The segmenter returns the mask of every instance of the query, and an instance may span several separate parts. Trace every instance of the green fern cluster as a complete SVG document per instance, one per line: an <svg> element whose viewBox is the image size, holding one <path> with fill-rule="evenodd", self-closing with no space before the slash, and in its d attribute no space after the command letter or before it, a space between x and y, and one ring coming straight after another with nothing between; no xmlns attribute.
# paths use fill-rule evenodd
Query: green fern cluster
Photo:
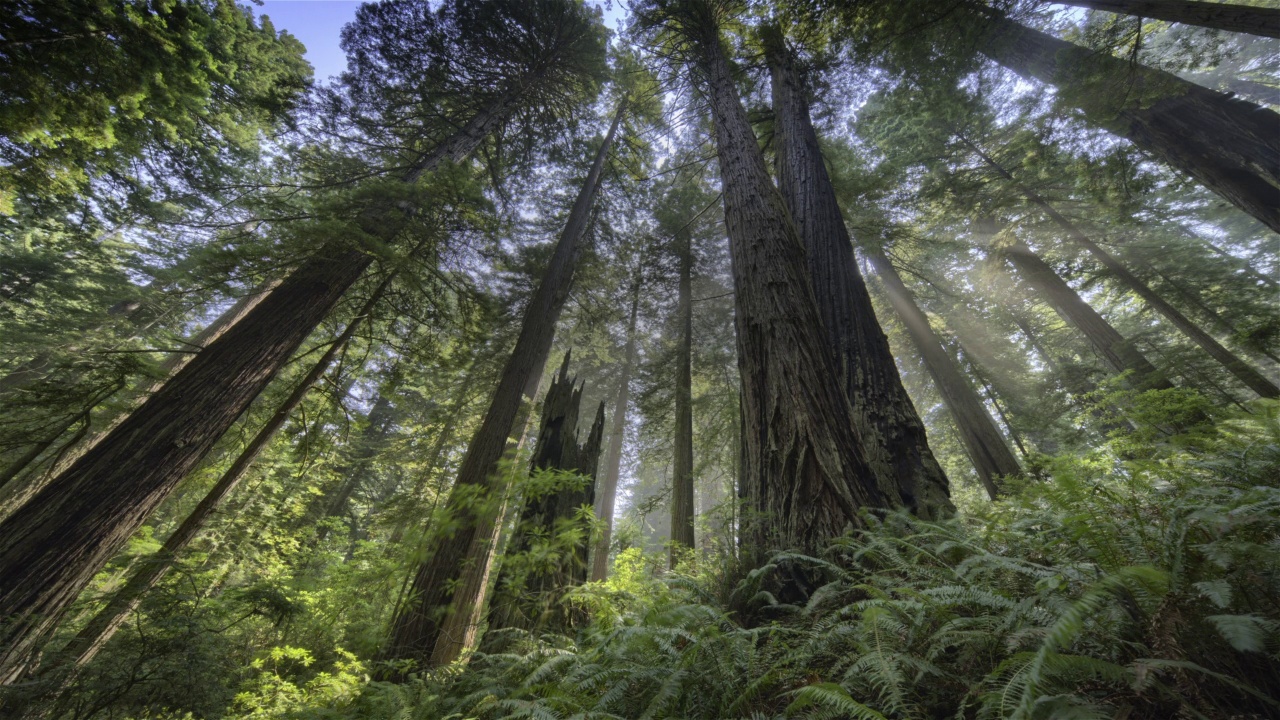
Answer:
<svg viewBox="0 0 1280 720"><path fill-rule="evenodd" d="M1177 447L1124 461L1109 453L1051 461L1051 480L1023 487L1016 496L947 522L923 522L901 513L873 520L871 530L833 543L821 557L784 553L745 575L729 598L715 598L716 578L687 573L657 575L635 550L623 555L608 583L589 585L569 598L587 607L593 620L575 636L527 636L506 654L476 654L467 665L401 685L372 684L349 703L321 714L430 720L508 718L752 718L1262 718L1280 715L1280 443L1274 407L1258 416L1224 423L1212 453Z"/></svg>

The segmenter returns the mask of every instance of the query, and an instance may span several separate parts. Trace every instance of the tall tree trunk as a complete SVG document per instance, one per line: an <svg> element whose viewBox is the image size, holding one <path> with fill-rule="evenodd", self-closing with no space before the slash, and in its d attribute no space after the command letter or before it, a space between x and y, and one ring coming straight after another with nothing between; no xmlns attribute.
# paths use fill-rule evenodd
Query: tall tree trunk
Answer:
<svg viewBox="0 0 1280 720"><path fill-rule="evenodd" d="M554 378L544 401L540 425L530 470L561 470L577 473L583 483L559 485L553 490L540 495L526 495L513 537L503 555L503 564L496 583L493 605L489 614L491 628L552 629L563 632L574 624L573 614L560 603L565 591L587 581L589 536L577 517L578 508L594 504L597 471L604 423L604 404L600 404L583 442L578 442L582 391L568 375L569 357L567 353L558 375ZM581 533L580 541L569 549L560 545L574 529ZM545 552L548 542L559 560L548 562L549 553Z"/></svg>
<svg viewBox="0 0 1280 720"><path fill-rule="evenodd" d="M312 514L311 520L320 524L326 519L345 515L352 496L367 478L370 464L391 433L395 422L394 407L389 396L394 388L385 388L374 402L367 417L367 423L359 441L338 473L341 481L320 499L316 512ZM328 524L321 524L316 531L317 546L327 538L330 528Z"/></svg>
<svg viewBox="0 0 1280 720"><path fill-rule="evenodd" d="M1022 469L979 396L959 370L889 259L879 247L869 244L864 251L880 279L890 302L906 328L955 423L966 452L989 496L994 500L1000 492L997 482L998 477L1021 475Z"/></svg>
<svg viewBox="0 0 1280 720"><path fill-rule="evenodd" d="M674 568L683 552L695 548L694 466L692 408L692 301L691 292L693 259L692 236L688 229L677 232L676 242L679 254L679 269L676 324L677 338L674 421L674 455L673 460L669 565Z"/></svg>
<svg viewBox="0 0 1280 720"><path fill-rule="evenodd" d="M503 478L494 474L521 406L521 395L533 396L554 337L555 325L570 288L576 264L605 161L625 112L625 101L620 104L581 189L543 277L525 311L520 335L503 371L486 416L469 445L445 508L455 528L430 539L425 561L417 568L408 601L397 613L381 658L417 660L424 665L449 664L465 647L442 632L445 625L476 613L483 605L486 583L455 583L464 568L477 566L476 552L489 552L495 537L500 505L507 492Z"/></svg>
<svg viewBox="0 0 1280 720"><path fill-rule="evenodd" d="M1016 180L1009 171L970 140L961 135L961 140L967 145L990 167L1020 190L1029 201L1040 209L1078 245L1086 250L1122 283L1195 343L1247 387L1261 397L1268 398L1280 397L1280 388L1242 360L1175 308L1115 258L1099 246L1072 222L1060 213L1046 200Z"/></svg>
<svg viewBox="0 0 1280 720"><path fill-rule="evenodd" d="M903 385L888 342L875 315L822 155L810 115L810 93L780 32L774 31L767 44L771 72L778 184L807 252L808 271L828 339L837 361L840 382L850 400L861 439L873 469L882 476L882 484L896 486L908 508L921 517L936 518L953 514L947 477L930 450L924 425Z"/></svg>
<svg viewBox="0 0 1280 720"><path fill-rule="evenodd" d="M380 282L363 306L241 452L230 466L156 553L140 563L123 586L112 595L105 606L87 624L56 656L53 663L41 668L40 673L45 675L69 664L79 667L90 661L106 644L129 616L136 610L146 593L164 577L176 562L180 554L199 533L227 495L234 491L258 457L282 427L310 390L329 369L334 360L350 341L355 331L371 314L393 277L392 272ZM66 687L75 675L74 670L59 686Z"/></svg>
<svg viewBox="0 0 1280 720"><path fill-rule="evenodd" d="M743 535L758 552L785 546L814 552L850 527L862 525L859 508L889 508L903 505L896 487L881 488L857 436L848 399L839 386L837 372L808 276L804 249L781 196L774 186L725 57L712 2L682 4L689 17L682 22L702 74L706 77L723 189L723 200L734 282L738 365L742 380L746 451L745 488L756 519Z"/></svg>
<svg viewBox="0 0 1280 720"><path fill-rule="evenodd" d="M1009 260L1021 275L1059 315L1067 323L1085 335L1106 365L1116 374L1128 372L1132 374L1131 385L1139 390L1168 389L1174 387L1165 376L1136 348L1075 292L1051 267L1020 240L1014 240L997 251Z"/></svg>
<svg viewBox="0 0 1280 720"><path fill-rule="evenodd" d="M1280 9L1235 4L1186 0L1050 0L1055 3L1177 23L1276 38L1280 38Z"/></svg>
<svg viewBox="0 0 1280 720"><path fill-rule="evenodd" d="M620 476L622 453L625 440L630 393L630 382L636 358L636 329L642 281L639 272L632 288L630 311L623 354L623 360L610 428L610 439L605 458L605 479L600 485L595 511L603 526L602 534L594 549L590 579L595 582L607 579L616 494Z"/></svg>
<svg viewBox="0 0 1280 720"><path fill-rule="evenodd" d="M992 11L985 11L990 33L980 41L980 51L1020 75L1061 87L1060 101L1081 109L1087 121L1128 139L1171 166L1182 171L1271 228L1280 233L1280 125L1280 113L1189 82L1170 74L1079 46L1023 26Z"/></svg>
<svg viewBox="0 0 1280 720"><path fill-rule="evenodd" d="M372 262L372 256L342 243L326 243L240 321L200 353L106 437L0 524L0 604L9 620L0 631L0 683L11 681L43 634L57 623L68 606L97 572L213 446ZM512 97L482 112L419 161L405 177L408 182L448 161L462 161L516 107ZM384 242L392 242L408 221L402 209L385 206L361 214L361 229Z"/></svg>

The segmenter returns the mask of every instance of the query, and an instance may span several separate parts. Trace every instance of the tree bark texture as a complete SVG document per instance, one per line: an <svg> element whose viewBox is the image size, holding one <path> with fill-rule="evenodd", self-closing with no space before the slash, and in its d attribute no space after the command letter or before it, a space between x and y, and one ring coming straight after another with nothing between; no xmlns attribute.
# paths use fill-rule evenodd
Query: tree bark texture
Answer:
<svg viewBox="0 0 1280 720"><path fill-rule="evenodd" d="M630 394L630 384L636 358L636 331L640 294L643 285L638 278L633 287L623 360L610 428L610 439L605 458L605 479L600 485L596 505L596 516L603 524L602 533L594 549L590 579L594 581L603 581L608 577L609 559L616 493L620 477L622 453L625 440Z"/></svg>
<svg viewBox="0 0 1280 720"><path fill-rule="evenodd" d="M1174 387L1167 378L1137 349L1087 303L1042 259L1019 239L999 249L1000 253L1011 262L1019 273L1059 315L1064 321L1085 335L1100 358L1116 374L1131 372L1130 384L1138 390L1168 389Z"/></svg>
<svg viewBox="0 0 1280 720"><path fill-rule="evenodd" d="M856 432L847 396L842 391L808 275L804 249L781 196L770 177L756 137L742 105L722 45L712 6L704 2L691 11L701 16L685 27L707 84L723 189L723 198L735 291L735 321L745 423L746 466L742 477L752 514L743 541L760 553L776 547L816 551L851 526L862 525L859 509L899 507L903 503L895 488L880 488Z"/></svg>
<svg viewBox="0 0 1280 720"><path fill-rule="evenodd" d="M962 138L981 158L1003 178L1016 186L1031 203L1036 206L1066 233L1071 240L1087 251L1121 283L1141 298L1151 307L1195 343L1243 384L1262 398L1280 398L1280 388L1221 344L1173 306L1114 257L1099 246L1074 223L1059 212L1045 199L1016 180L1009 171L970 140Z"/></svg>
<svg viewBox="0 0 1280 720"><path fill-rule="evenodd" d="M1276 38L1280 38L1280 9L1235 4L1186 0L1051 0L1055 3L1177 23Z"/></svg>
<svg viewBox="0 0 1280 720"><path fill-rule="evenodd" d="M106 562L205 455L373 261L372 255L339 243L326 243L238 322L201 352L113 431L0 524L0 608L8 621L0 630L0 683L11 681L43 634L58 622L66 608ZM516 107L509 99L475 117L416 166L410 174L413 179L447 161L462 161ZM392 242L408 221L401 209L382 207L360 215L361 230L383 242Z"/></svg>
<svg viewBox="0 0 1280 720"><path fill-rule="evenodd" d="M954 420L963 445L980 480L990 497L994 499L999 495L998 478L1021 475L1021 467L976 391L963 376L894 266L879 247L869 246L863 249L884 286L885 292L921 356L928 372L933 379L943 401Z"/></svg>
<svg viewBox="0 0 1280 720"><path fill-rule="evenodd" d="M389 274L379 285L343 331L316 362L197 505L154 555L142 561L123 586L112 595L107 603L57 655L53 664L40 669L41 676L69 664L81 666L90 661L106 644L129 616L138 607L146 593L160 581L175 564L180 554L200 532L228 494L234 491L258 457L301 403L309 391L329 369L338 355L347 345L357 329L371 314L395 274Z"/></svg>
<svg viewBox="0 0 1280 720"><path fill-rule="evenodd" d="M1171 166L1182 171L1272 229L1280 233L1280 125L1280 114L1249 102L1186 81L1170 74L1063 41L994 14L987 15L990 30L979 51L1018 74L1060 87L1059 101L1081 109L1088 121L1127 139Z"/></svg>
<svg viewBox="0 0 1280 720"><path fill-rule="evenodd" d="M837 361L839 382L849 398L868 459L884 487L896 486L908 508L922 518L938 518L953 514L947 477L929 447L924 425L903 385L891 349L875 315L870 296L856 262L850 236L839 207L809 113L810 95L793 57L779 34L768 43L772 85L778 185L805 247L810 278L829 343Z"/></svg>
<svg viewBox="0 0 1280 720"><path fill-rule="evenodd" d="M676 239L679 255L679 268L676 323L677 341L675 387L673 471L672 476L670 567L675 567L683 551L695 548L694 514L694 469L692 403L692 301L691 293L693 256L691 233L686 229L678 233Z"/></svg>
<svg viewBox="0 0 1280 720"><path fill-rule="evenodd" d="M573 618L559 602L566 590L584 583L588 575L589 534L586 527L573 527L579 508L594 505L596 480L604 423L604 405L600 403L584 442L578 441L582 388L574 389L574 380L568 376L569 357L567 353L558 375L554 378L544 400L540 425L530 470L561 470L574 472L582 478L582 484L526 497L514 534L503 555L503 567L499 573L490 614L490 628L554 629L563 630L571 627ZM558 534L576 531L581 533L580 542L568 553L553 561L542 562L537 546Z"/></svg>
<svg viewBox="0 0 1280 720"><path fill-rule="evenodd" d="M467 449L445 508L454 529L431 538L425 560L416 570L409 598L393 621L390 636L380 655L385 659L406 659L433 666L442 660L450 663L457 655L436 652L437 645L462 648L458 638L441 634L451 615L468 615L483 604L484 585L473 584L460 595L461 585L454 582L465 568L479 563L472 555L495 533L497 516L483 507L506 495L505 479L494 475L521 405L521 396L534 394L554 336L555 325L567 296L605 161L625 111L625 104L620 104L574 204L544 275L526 309L519 337L503 371L487 413Z"/></svg>

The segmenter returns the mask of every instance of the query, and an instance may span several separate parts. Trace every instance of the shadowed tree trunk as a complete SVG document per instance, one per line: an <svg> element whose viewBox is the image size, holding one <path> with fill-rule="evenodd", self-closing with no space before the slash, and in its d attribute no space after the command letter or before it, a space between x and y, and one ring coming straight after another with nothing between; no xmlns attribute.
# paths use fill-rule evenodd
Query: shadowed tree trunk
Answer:
<svg viewBox="0 0 1280 720"><path fill-rule="evenodd" d="M1280 38L1280 9L1225 3L1184 0L1050 0L1057 4L1074 6L1164 21L1276 38Z"/></svg>
<svg viewBox="0 0 1280 720"><path fill-rule="evenodd" d="M633 285L623 360L611 423L609 444L605 458L605 479L600 485L596 507L596 516L603 522L602 534L594 549L590 579L595 582L607 579L616 493L620 475L622 453L625 437L630 395L630 382L636 358L636 327L641 290L643 286L641 275L637 274L637 280Z"/></svg>
<svg viewBox="0 0 1280 720"><path fill-rule="evenodd" d="M1088 121L1129 140L1171 166L1182 171L1272 229L1280 233L1280 125L1280 113L1183 80L1174 75L1075 45L1023 26L991 11L983 11L991 32L979 44L979 51L1018 74L1060 87L1059 102L1079 108Z"/></svg>
<svg viewBox="0 0 1280 720"><path fill-rule="evenodd" d="M679 268L676 324L677 342L675 382L674 437L671 512L671 541L669 565L674 568L682 553L695 547L694 516L694 470L692 404L692 300L691 293L693 254L691 233L685 229L677 233L676 242L679 254Z"/></svg>
<svg viewBox="0 0 1280 720"><path fill-rule="evenodd" d="M882 283L888 298L906 328L955 423L966 452L989 496L994 500L999 494L998 477L1021 475L1021 467L977 393L964 377L889 259L879 247L869 245L863 249Z"/></svg>
<svg viewBox="0 0 1280 720"><path fill-rule="evenodd" d="M151 513L205 455L373 261L373 256L341 243L327 243L285 279L281 284L220 338L208 346L113 431L0 524L0 604L9 620L0 631L0 682L10 682L44 633L56 624L69 604ZM483 111L415 164L403 179L408 183L445 162L465 159L516 107L515 97L505 98ZM408 222L403 210L385 205L363 213L358 222L364 233L391 243Z"/></svg>
<svg viewBox="0 0 1280 720"><path fill-rule="evenodd" d="M750 122L743 107L721 43L716 7L707 1L679 5L681 16L673 20L691 43L694 61L706 83L722 182L724 209L734 281L736 334L745 423L745 465L742 484L752 511L742 546L763 553L780 546L816 551L851 526L861 526L860 508L889 508L903 505L896 486L882 487L870 466L854 427L850 405L841 387L810 283L803 247L782 198L771 179Z"/></svg>
<svg viewBox="0 0 1280 720"><path fill-rule="evenodd" d="M106 604L70 642L55 657L53 663L41 668L40 675L55 673L68 664L78 667L88 662L96 655L140 604L145 594L161 580L173 566L181 553L199 533L225 497L235 489L258 457L349 342L355 331L369 316L394 276L393 272L380 282L363 306L241 452L237 458L154 555L141 561L126 583L109 598ZM65 688L75 679L76 672L72 670L58 685Z"/></svg>
<svg viewBox="0 0 1280 720"><path fill-rule="evenodd" d="M508 628L565 630L573 626L573 615L560 602L565 590L585 583L588 574L589 526L578 513L580 508L594 504L596 479L604 422L604 406L601 402L583 443L578 441L582 388L574 389L574 379L568 377L568 353L544 400L541 421L530 470L560 470L574 473L574 477L558 477L554 486L540 493L527 494L514 534L504 553L489 617L491 629Z"/></svg>
<svg viewBox="0 0 1280 720"><path fill-rule="evenodd" d="M605 161L625 111L625 101L618 108L581 189L543 277L525 311L520 335L503 371L486 416L469 445L445 508L453 528L430 539L425 561L417 568L408 599L395 616L388 641L380 653L383 659L415 660L422 666L442 667L456 659L470 642L444 629L476 614L483 605L487 576L465 583L456 582L465 570L489 564L476 556L491 553L506 493L505 478L495 473L520 409L522 395L533 396L554 336L555 325L568 293Z"/></svg>
<svg viewBox="0 0 1280 720"><path fill-rule="evenodd" d="M1115 374L1131 372L1130 384L1137 390L1169 389L1174 385L1138 350L1079 296L1051 267L1020 240L1015 240L996 250L1010 261L1019 273L1058 314L1067 323L1085 335L1098 355Z"/></svg>
<svg viewBox="0 0 1280 720"><path fill-rule="evenodd" d="M1280 388L1222 345L1174 307L1109 253L1104 250L1043 198L1020 183L1001 165L970 140L960 135L961 140L1002 177L1017 187L1028 200L1039 208L1078 245L1086 250L1122 284L1141 298L1151 307L1195 343L1243 384L1262 398L1280 398Z"/></svg>
<svg viewBox="0 0 1280 720"><path fill-rule="evenodd" d="M907 507L922 518L938 518L953 514L947 478L931 452L923 424L902 383L892 352L876 317L866 285L857 266L850 237L826 169L809 113L810 93L781 34L775 30L766 38L771 72L778 184L807 252L809 275L829 342L837 359L839 380L849 398L867 457L885 485L896 485Z"/></svg>

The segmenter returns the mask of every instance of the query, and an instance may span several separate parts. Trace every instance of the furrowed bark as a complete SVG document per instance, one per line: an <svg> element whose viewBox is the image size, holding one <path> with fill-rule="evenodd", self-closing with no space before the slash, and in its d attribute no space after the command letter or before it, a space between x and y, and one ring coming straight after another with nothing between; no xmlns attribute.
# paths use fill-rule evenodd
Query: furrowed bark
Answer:
<svg viewBox="0 0 1280 720"><path fill-rule="evenodd" d="M1175 168L1182 171L1275 231L1280 232L1280 121L1280 114L1249 102L1187 82L1171 74L1087 49L1023 26L991 11L984 15L990 31L978 50L1019 75L1060 87L1059 101L1081 109L1088 121L1123 137Z"/></svg>
<svg viewBox="0 0 1280 720"><path fill-rule="evenodd" d="M837 360L839 381L851 403L864 448L882 486L897 488L908 508L922 518L938 518L953 514L947 477L929 449L925 427L903 385L886 338L875 315L870 296L856 262L850 236L839 208L810 117L810 94L783 37L776 30L766 37L772 84L778 184L805 247L809 275L830 346Z"/></svg>
<svg viewBox="0 0 1280 720"><path fill-rule="evenodd" d="M573 206L548 267L525 312L520 335L502 374L485 417L468 447L445 508L457 526L452 532L431 538L424 562L416 570L408 602L396 615L387 644L381 649L382 660L413 660L425 666L438 666L455 660L468 643L455 633L444 633L447 626L483 607L488 570L484 582L455 583L461 573L482 563L476 556L492 546L499 519L491 512L476 509L506 495L505 479L494 475L520 409L522 396L534 394L554 336L555 325L570 288L582 238L586 231L603 166L625 111L625 102L620 104Z"/></svg>
<svg viewBox="0 0 1280 720"><path fill-rule="evenodd" d="M1010 172L970 140L960 136L963 141L1003 178L1015 185L1032 204L1036 206L1057 225L1078 245L1087 251L1115 277L1202 349L1243 384L1262 398L1280 398L1280 388L1242 360L1175 308L1115 258L1099 246L1074 223L1060 213L1046 200L1017 181Z"/></svg>
<svg viewBox="0 0 1280 720"><path fill-rule="evenodd" d="M374 260L370 254L331 242L323 246L221 337L195 356L185 367L101 441L0 524L0 605L8 620L0 630L0 683L12 682L45 632L54 627L79 592L205 455ZM411 179L448 161L462 161L515 107L515 99L507 98L477 116L417 164L410 174ZM402 209L383 207L364 212L359 221L362 231L384 242L392 242L408 221Z"/></svg>
<svg viewBox="0 0 1280 720"><path fill-rule="evenodd" d="M1226 3L1202 2L1187 0L1050 0L1056 4L1067 5L1170 22L1276 38L1280 38L1280 9Z"/></svg>
<svg viewBox="0 0 1280 720"><path fill-rule="evenodd" d="M595 582L607 579L616 493L620 475L622 453L625 437L629 404L631 377L636 358L636 331L640 294L643 285L638 276L633 286L630 311L623 360L610 428L610 439L605 458L605 479L600 485L595 514L603 524L602 534L594 549L590 579Z"/></svg>
<svg viewBox="0 0 1280 720"><path fill-rule="evenodd" d="M1000 494L998 478L1021 475L1021 467L977 393L962 374L890 261L879 247L870 245L863 250L880 278L888 298L906 328L955 423L966 452L989 496L994 499Z"/></svg>
<svg viewBox="0 0 1280 720"><path fill-rule="evenodd" d="M677 314L677 341L675 387L674 445L671 511L671 541L669 565L674 568L684 552L695 547L694 516L694 471L692 405L692 300L691 293L693 253L691 233L686 229L678 233L676 239L679 254L679 266Z"/></svg>
<svg viewBox="0 0 1280 720"><path fill-rule="evenodd" d="M707 84L719 161L735 293L735 321L745 420L744 488L754 512L744 536L759 553L784 546L814 552L851 526L861 526L860 508L895 508L903 504L895 488L887 494L877 483L855 429L848 400L836 381L837 373L810 283L803 247L782 198L770 178L755 135L739 98L721 42L714 9L706 2L687 10L693 17L684 28Z"/></svg>

